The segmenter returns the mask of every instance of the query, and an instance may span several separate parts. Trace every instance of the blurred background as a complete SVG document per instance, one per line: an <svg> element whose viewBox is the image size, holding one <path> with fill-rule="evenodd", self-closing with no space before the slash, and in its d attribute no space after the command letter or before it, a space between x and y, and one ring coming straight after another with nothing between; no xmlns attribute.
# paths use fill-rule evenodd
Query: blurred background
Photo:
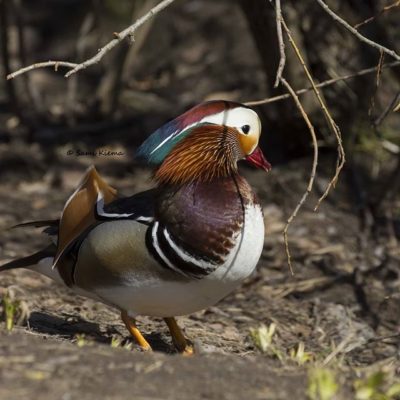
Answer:
<svg viewBox="0 0 400 400"><path fill-rule="evenodd" d="M204 100L219 99L248 102L286 93L284 88L273 89L279 60L274 9L267 0L177 0L136 32L133 43L123 41L97 64L65 80L64 69L37 69L7 82L5 76L23 66L46 60L82 61L94 55L112 37L155 6L159 0L0 0L0 228L27 220L56 218L86 167L94 163L111 184L127 194L151 187L150 172L137 165L133 156L136 147L159 126ZM339 344L349 366L365 366L398 357L400 326L400 255L398 243L400 232L400 113L395 110L400 100L400 67L391 67L338 82L320 90L334 118L341 129L347 161L338 184L316 214L312 209L335 171L337 143L312 92L300 98L315 127L321 154L313 193L288 231L296 275L289 274L282 236L286 221L305 190L311 168L313 151L309 131L291 98L254 107L263 121L262 149L273 166L272 173L242 169L263 202L266 225L265 246L258 271L245 286L211 309L183 319L188 333L214 350L244 354L260 352L248 329L276 323L275 350L265 351L272 360L303 342L315 359L324 357ZM333 20L314 0L283 0L283 15L317 83L395 61L361 42ZM116 315L105 307L73 298L59 287L56 292L64 302L55 300L55 285L33 274L15 271L2 275L2 287L17 286L19 298L25 300L32 312L28 324L43 336L75 338L83 329L87 338L102 342L110 340L109 324L118 324ZM367 37L400 53L400 1L383 0L329 0L330 7ZM8 231L0 236L0 258L5 261L40 247L38 235L23 231ZM295 89L310 87L303 70L287 41L287 63L283 74ZM97 322L100 333L78 321L65 325L66 314ZM147 334L163 328L156 322L144 319ZM119 153L113 156L91 155L101 148Z"/></svg>

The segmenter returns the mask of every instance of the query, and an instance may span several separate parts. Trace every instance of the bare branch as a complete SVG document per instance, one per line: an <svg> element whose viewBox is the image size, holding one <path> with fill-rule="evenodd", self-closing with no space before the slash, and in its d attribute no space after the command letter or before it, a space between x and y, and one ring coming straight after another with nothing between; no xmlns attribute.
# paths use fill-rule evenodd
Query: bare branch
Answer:
<svg viewBox="0 0 400 400"><path fill-rule="evenodd" d="M394 107L393 112L398 112L400 109L400 102Z"/></svg>
<svg viewBox="0 0 400 400"><path fill-rule="evenodd" d="M288 219L285 227L283 233L287 259L290 270L293 276L293 270L291 262L291 258L288 240L288 229L290 225L293 220L297 215L300 209L303 205L312 190L315 178L318 161L318 144L314 128L296 93L290 85L285 79L281 77L280 80L282 84L286 87L294 101L301 114L309 129L312 139L314 152L313 156L313 160L312 167L307 188L302 197L298 203L296 207Z"/></svg>
<svg viewBox="0 0 400 400"><path fill-rule="evenodd" d="M368 115L373 125L372 116L373 112L375 108L376 97L377 95L381 79L382 71L382 67L384 59L384 53L380 51L380 56L379 61L377 67L377 72L375 82L374 92L371 97L370 101L370 105L368 111Z"/></svg>
<svg viewBox="0 0 400 400"><path fill-rule="evenodd" d="M75 63L60 61L50 61L41 63L37 63L19 70L7 76L7 79L12 79L21 74L25 73L34 69L52 66L57 70L58 67L66 67L72 69L66 73L65 76L67 78L79 71L98 63L105 55L122 41L128 37L132 38L135 31L152 17L160 12L176 0L163 0L156 6L130 26L118 33L114 33L115 38L101 48L99 50L97 54L91 58L86 60L81 63Z"/></svg>
<svg viewBox="0 0 400 400"><path fill-rule="evenodd" d="M73 68L77 66L79 64L69 62L59 61L46 61L48 62L44 62L36 63L31 65L20 69L12 73L7 75L7 80L9 80L13 79L18 76L35 69L49 67L54 67L54 70L57 71L59 67Z"/></svg>
<svg viewBox="0 0 400 400"><path fill-rule="evenodd" d="M386 139L383 139L378 130L379 127L387 116L389 115L389 113L396 110L396 106L400 99L400 91L398 91L392 100L387 106L381 114L381 115L376 118L373 122L373 126L381 141L382 147L386 150L394 154L399 154L399 146L393 143Z"/></svg>
<svg viewBox="0 0 400 400"><path fill-rule="evenodd" d="M373 21L388 11L396 7L399 7L400 5L400 0L395 1L397 2L391 4L384 7L375 15L355 25L354 26L355 29L358 29L360 27Z"/></svg>
<svg viewBox="0 0 400 400"><path fill-rule="evenodd" d="M360 33L347 22L334 12L329 7L323 0L316 0L319 4L333 19L344 27L361 41L376 49L385 53L389 55L399 61L400 61L400 55L393 50L387 48L367 38Z"/></svg>
<svg viewBox="0 0 400 400"><path fill-rule="evenodd" d="M321 88L325 87L330 86L338 82L348 80L357 77L362 76L376 72L379 66L375 66L370 68L364 69L352 74L345 75L335 78L330 79L322 82L315 85L317 88ZM245 102L246 105L251 106L256 106L275 102L284 100L289 98L292 96L288 93L284 94L259 100ZM398 66L400 66L399 60L394 62L382 65L382 69L391 68ZM301 95L313 90L313 86L295 91L296 95Z"/></svg>
<svg viewBox="0 0 400 400"><path fill-rule="evenodd" d="M124 30L120 32L115 34L116 38L112 40L107 44L101 48L95 56L85 61L77 66L66 74L65 77L68 77L80 70L84 69L99 62L104 56L107 53L118 44L127 37L133 38L134 32L142 25L155 15L160 12L176 0L162 0L158 5L153 8L147 13L136 21L135 23Z"/></svg>
<svg viewBox="0 0 400 400"><path fill-rule="evenodd" d="M295 53L301 64L309 81L316 96L323 112L328 122L330 127L336 138L338 145L338 155L336 168L335 173L333 177L330 181L325 191L318 201L317 205L315 206L315 210L317 210L319 206L324 199L329 193L330 189L335 186L341 171L344 165L345 161L345 154L343 146L342 141L341 133L339 128L333 119L315 83L300 51L293 38L289 29L286 24L284 19L282 19L282 25L295 52Z"/></svg>
<svg viewBox="0 0 400 400"><path fill-rule="evenodd" d="M286 61L285 44L283 38L282 25L282 21L281 0L275 0L276 25L279 48L280 54L280 59L279 63L275 82L274 87L277 88L282 77L282 74L285 67Z"/></svg>

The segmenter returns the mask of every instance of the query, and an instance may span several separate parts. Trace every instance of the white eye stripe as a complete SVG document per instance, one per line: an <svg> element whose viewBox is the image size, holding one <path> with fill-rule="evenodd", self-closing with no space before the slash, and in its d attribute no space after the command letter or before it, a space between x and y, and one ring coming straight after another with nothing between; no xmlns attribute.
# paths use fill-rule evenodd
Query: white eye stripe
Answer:
<svg viewBox="0 0 400 400"><path fill-rule="evenodd" d="M256 112L248 108L242 107L238 107L231 109L225 110L219 113L204 117L200 122L201 123L208 122L220 125L230 126L231 127L240 128L245 125L249 125L252 132L258 128L260 128L260 121L258 116Z"/></svg>
<svg viewBox="0 0 400 400"><path fill-rule="evenodd" d="M256 112L248 108L242 107L237 107L232 109L228 109L221 112L203 117L200 121L195 122L187 126L181 131L175 131L172 133L154 148L150 153L150 155L155 152L171 139L178 137L191 128L202 123L209 123L237 128L243 135L242 127L249 124L250 128L246 135L257 132L259 136L261 132L261 122Z"/></svg>

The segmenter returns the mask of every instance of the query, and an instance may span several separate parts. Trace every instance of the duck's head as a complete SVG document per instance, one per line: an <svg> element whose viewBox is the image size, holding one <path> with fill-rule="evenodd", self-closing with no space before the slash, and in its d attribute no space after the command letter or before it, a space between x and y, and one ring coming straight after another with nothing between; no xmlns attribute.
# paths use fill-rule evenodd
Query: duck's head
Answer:
<svg viewBox="0 0 400 400"><path fill-rule="evenodd" d="M237 162L242 159L246 159L249 163L266 171L270 170L271 166L264 156L258 145L261 129L261 122L255 111L241 104L227 101L211 101L196 106L157 130L140 146L137 152L137 157L142 160L157 167L155 174L156 179L161 182L174 184L185 183L198 180L209 181L214 178L232 175L237 173Z"/></svg>

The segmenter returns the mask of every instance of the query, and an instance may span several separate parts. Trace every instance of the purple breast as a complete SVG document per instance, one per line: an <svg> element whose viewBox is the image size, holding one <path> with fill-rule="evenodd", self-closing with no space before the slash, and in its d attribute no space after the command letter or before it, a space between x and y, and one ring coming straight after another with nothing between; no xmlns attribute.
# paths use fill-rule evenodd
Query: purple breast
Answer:
<svg viewBox="0 0 400 400"><path fill-rule="evenodd" d="M243 178L237 176L217 179L210 183L193 183L179 187L169 187L161 190L156 207L156 218L168 231L178 245L194 257L205 260L216 265L223 263L235 244L235 240L240 233L244 222L244 209L247 204L255 201L251 188Z"/></svg>

